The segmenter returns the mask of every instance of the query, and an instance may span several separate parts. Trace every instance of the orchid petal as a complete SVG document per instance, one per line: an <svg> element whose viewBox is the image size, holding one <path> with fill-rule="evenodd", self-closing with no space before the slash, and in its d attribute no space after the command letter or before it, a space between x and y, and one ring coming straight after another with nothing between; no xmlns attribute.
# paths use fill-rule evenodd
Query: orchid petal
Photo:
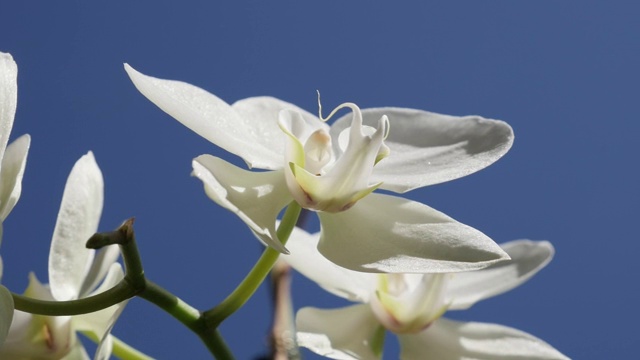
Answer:
<svg viewBox="0 0 640 360"><path fill-rule="evenodd" d="M329 212L339 212L349 209L358 201L378 188L381 184L370 184L369 179L388 129L388 122L385 116L380 119L377 128L371 132L369 127L363 128L360 110L355 104L345 103L334 110L334 112L342 107L351 107L353 111L353 120L348 131L348 140L337 141L345 146L344 153L330 167L324 175L321 170L331 159L331 139L329 135L321 132L307 141L311 148L316 148L322 155L323 162L310 166L296 159L305 156L299 136L293 131L287 133L297 144L293 146L287 146L287 155L284 160L291 166L286 171L287 180L290 190L297 202L306 208ZM290 112L284 111L280 113L281 125L286 120L293 125L301 122L299 118L294 122L296 118L291 116ZM293 160L290 153L297 155Z"/></svg>
<svg viewBox="0 0 640 360"><path fill-rule="evenodd" d="M447 296L451 302L450 309L467 309L478 301L503 293L516 287L528 280L551 261L554 254L554 249L550 242L545 241L517 240L500 245L511 256L511 260L499 263L478 271L454 274L449 282Z"/></svg>
<svg viewBox="0 0 640 360"><path fill-rule="evenodd" d="M113 338L110 334L110 328L108 334L107 332L103 338L100 341L94 356L94 360L108 360L111 358L111 354L113 349Z"/></svg>
<svg viewBox="0 0 640 360"><path fill-rule="evenodd" d="M329 131L329 126L322 122L317 117L293 104L271 97L263 96L243 99L235 102L231 106L240 117L252 127L252 133L259 134L261 143L269 152L269 158L273 160L271 166L264 168L275 170L283 167L282 155L285 151L285 137L278 125L279 114L281 110L292 110L298 113L307 125L309 129L316 129L320 128Z"/></svg>
<svg viewBox="0 0 640 360"><path fill-rule="evenodd" d="M442 316L447 310L444 296L448 278L450 274L441 274L422 274L420 282L408 290L406 274L386 274L380 275L380 285L376 294L370 302L371 307L378 320L389 330L395 333L415 333L427 327L435 320Z"/></svg>
<svg viewBox="0 0 640 360"><path fill-rule="evenodd" d="M94 333L98 338L103 339L113 326L118 316L122 311L128 301L124 301L117 304L96 312L78 315L72 318L74 330L83 331L88 331ZM111 288L121 281L124 277L122 267L117 262L111 265L103 283L90 295L95 295L103 292Z"/></svg>
<svg viewBox="0 0 640 360"><path fill-rule="evenodd" d="M10 327L12 322L14 310L14 304L12 296L9 290L4 287L0 285L0 346L1 348L9 332Z"/></svg>
<svg viewBox="0 0 640 360"><path fill-rule="evenodd" d="M339 309L326 310L307 307L299 310L296 316L297 339L298 345L307 348L320 355L330 358L348 360L352 359L365 360L379 359L371 348L372 339L380 326L368 307L365 303Z"/></svg>
<svg viewBox="0 0 640 360"><path fill-rule="evenodd" d="M280 130L285 136L283 143L285 146L285 150L283 151L285 164L292 163L304 167L305 163L304 139L305 139L304 135L306 132L310 132L301 114L297 112L289 110L284 110L279 113L278 124Z"/></svg>
<svg viewBox="0 0 640 360"><path fill-rule="evenodd" d="M46 316L27 313L20 311L15 311L11 329L3 347L0 348L0 358L36 359L45 358L61 358L68 353L77 340L71 325L71 316ZM29 273L29 286L23 294L28 297L40 300L55 301L48 286L41 283L33 273ZM39 336L33 336L35 332Z"/></svg>
<svg viewBox="0 0 640 360"><path fill-rule="evenodd" d="M273 141L258 131L262 125L256 126L255 121L267 122L272 120L263 118L244 118L239 114L228 104L214 95L200 88L183 82L156 78L139 73L126 63L124 67L137 89L152 102L187 127L209 141L230 152L241 157L251 167L266 169L278 169L283 167L282 153L275 152L270 146ZM277 126L277 118L273 118L273 126ZM267 124L263 127L268 130L273 127Z"/></svg>
<svg viewBox="0 0 640 360"><path fill-rule="evenodd" d="M331 200L331 195L335 195L335 183L326 185L326 178L320 174L322 167L333 160L331 152L331 139L325 130L316 128L308 124L300 113L290 110L284 110L279 113L278 123L280 128L286 135L284 162L289 165L285 169L285 179L290 192L294 199L303 207L318 210L327 210L336 202ZM306 154L307 147L311 154ZM313 174L309 173L308 169L313 170ZM312 154L321 155L308 157ZM339 203L336 207L342 207Z"/></svg>
<svg viewBox="0 0 640 360"><path fill-rule="evenodd" d="M364 124L372 127L384 115L388 116L390 124L390 132L384 143L390 148L390 155L376 165L371 178L371 182L384 182L380 188L400 193L421 187L441 183L465 176L485 168L503 156L511 147L514 138L512 128L504 122L475 116L458 117L411 109L395 108L373 108L363 110ZM331 128L332 137L336 138L350 123L350 116L346 115L337 120ZM337 146L334 151L340 151Z"/></svg>
<svg viewBox="0 0 640 360"><path fill-rule="evenodd" d="M243 170L219 158L209 155L201 155L193 160L193 175L203 182L206 194L215 202L239 216L263 243L283 253L289 253L277 237L275 225L278 214L292 199L287 188L283 171L255 172Z"/></svg>
<svg viewBox="0 0 640 360"><path fill-rule="evenodd" d="M68 316L47 316L37 315L20 311L15 311L10 331L2 347L0 347L0 359L63 359L65 355L68 355L77 342L77 335L72 331L70 321Z"/></svg>
<svg viewBox="0 0 640 360"><path fill-rule="evenodd" d="M400 345L402 349L400 358L404 360L457 360L464 359L487 360L564 360L568 358L540 339L519 330L495 324L453 321L441 318L421 333L414 335L399 335Z"/></svg>
<svg viewBox="0 0 640 360"><path fill-rule="evenodd" d="M6 148L0 169L0 221L4 221L15 205L20 197L22 186L22 180L25 168L27 156L30 144L30 136L26 134L14 141Z"/></svg>
<svg viewBox="0 0 640 360"><path fill-rule="evenodd" d="M36 299L49 301L53 301L57 300L51 295L51 292L48 286L40 282L34 272L30 272L28 276L29 280L28 286L24 293L25 296Z"/></svg>
<svg viewBox="0 0 640 360"><path fill-rule="evenodd" d="M373 193L362 199L351 209L338 213L319 213L322 229L318 250L331 261L340 266L356 271L394 273L434 273L468 271L480 269L510 257L491 239L479 231L456 221L444 214L423 204L392 196Z"/></svg>
<svg viewBox="0 0 640 360"><path fill-rule="evenodd" d="M71 171L66 184L52 240L49 258L49 280L52 295L59 301L69 300L78 298L95 251L85 247L86 242L97 230L103 204L103 180L101 172L95 161L93 153L89 152L78 160Z"/></svg>
<svg viewBox="0 0 640 360"><path fill-rule="evenodd" d="M93 291L104 278L110 268L117 260L120 254L120 250L118 246L108 246L97 251L91 266L86 276L80 292L79 297L86 297L89 292Z"/></svg>
<svg viewBox="0 0 640 360"><path fill-rule="evenodd" d="M105 326L101 337L99 333L95 334L100 337L100 340L97 347L94 358L96 360L106 360L110 359L113 347L113 339L110 333L111 333L116 321L124 310L125 306L128 302L127 300L108 308L112 310L111 316L103 323L107 325ZM96 294L114 286L123 279L124 275L119 264L114 264L111 268L117 276L110 277L108 276L102 286L96 290Z"/></svg>
<svg viewBox="0 0 640 360"><path fill-rule="evenodd" d="M366 303L376 288L378 279L378 275L374 274L352 271L336 265L327 259L318 252L317 247L320 237L320 233L310 234L295 226L287 244L290 254L281 257L281 259L287 262L296 270L315 282L324 289L336 295L352 301L356 301Z"/></svg>
<svg viewBox="0 0 640 360"><path fill-rule="evenodd" d="M10 54L0 52L0 159L3 158L8 141L12 128L17 105L17 65Z"/></svg>

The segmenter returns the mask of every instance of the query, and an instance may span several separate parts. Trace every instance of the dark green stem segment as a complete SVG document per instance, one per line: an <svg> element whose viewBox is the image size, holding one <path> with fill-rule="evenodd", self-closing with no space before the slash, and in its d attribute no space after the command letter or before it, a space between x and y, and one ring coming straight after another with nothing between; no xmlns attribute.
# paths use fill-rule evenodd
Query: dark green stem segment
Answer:
<svg viewBox="0 0 640 360"><path fill-rule="evenodd" d="M262 283L279 257L280 253L268 246L263 253L252 269L234 291L217 306L204 312L203 316L208 326L212 328L216 328L228 317L244 305ZM288 206L277 230L277 235L281 242L285 244L294 228L301 211L300 205L293 200Z"/></svg>
<svg viewBox="0 0 640 360"><path fill-rule="evenodd" d="M141 259L135 239L135 234L133 228L134 218L130 218L123 223L119 228L114 231L105 233L96 233L87 241L86 248L97 249L110 245L119 245L124 260L126 272L124 277L134 288L145 289L145 277Z"/></svg>
<svg viewBox="0 0 640 360"><path fill-rule="evenodd" d="M40 300L12 293L15 309L22 311L36 314L52 316L75 315L89 313L101 310L126 300L136 295L138 292L133 288L124 280L112 288L94 296L77 300L65 301L50 301Z"/></svg>

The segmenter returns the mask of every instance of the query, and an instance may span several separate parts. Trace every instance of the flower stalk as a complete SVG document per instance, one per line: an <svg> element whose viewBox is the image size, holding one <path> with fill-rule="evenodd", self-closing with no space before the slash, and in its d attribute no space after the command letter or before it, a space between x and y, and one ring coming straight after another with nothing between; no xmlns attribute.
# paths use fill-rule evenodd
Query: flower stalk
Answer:
<svg viewBox="0 0 640 360"><path fill-rule="evenodd" d="M244 305L262 283L278 259L280 253L268 246L263 253L252 269L234 291L217 306L204 312L203 316L209 327L216 328L228 317ZM284 245L293 231L301 211L300 205L293 200L288 206L277 230L277 235Z"/></svg>
<svg viewBox="0 0 640 360"><path fill-rule="evenodd" d="M112 335L111 336L113 344L112 354L122 360L153 360L153 358L147 355L132 347L120 339ZM96 334L92 332L82 332L85 336L96 343L100 343L100 340Z"/></svg>

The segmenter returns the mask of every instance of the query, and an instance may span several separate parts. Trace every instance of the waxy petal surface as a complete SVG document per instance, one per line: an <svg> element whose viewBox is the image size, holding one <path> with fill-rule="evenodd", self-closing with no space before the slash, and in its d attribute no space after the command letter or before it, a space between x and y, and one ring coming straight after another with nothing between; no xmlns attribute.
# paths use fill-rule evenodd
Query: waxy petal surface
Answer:
<svg viewBox="0 0 640 360"><path fill-rule="evenodd" d="M90 268L86 276L82 287L79 296L81 298L88 296L89 292L90 292L97 288L101 281L103 281L109 270L117 260L120 254L120 250L118 246L106 246L96 252Z"/></svg>
<svg viewBox="0 0 640 360"><path fill-rule="evenodd" d="M459 360L463 359L486 360L567 360L568 358L540 339L519 330L495 324L453 321L441 318L424 331L415 335L400 335L399 338L402 351L400 358L404 360Z"/></svg>
<svg viewBox="0 0 640 360"><path fill-rule="evenodd" d="M298 311L296 316L297 338L299 345L307 348L320 355L335 359L379 360L371 348L371 340L379 326L368 305L361 304L339 309L327 310L306 307Z"/></svg>
<svg viewBox="0 0 640 360"><path fill-rule="evenodd" d="M281 259L287 262L296 270L315 282L324 289L336 295L352 301L367 303L375 290L378 282L378 274L359 272L346 269L335 264L328 260L318 252L317 247L320 237L320 233L310 234L300 228L295 227L287 243L290 254L282 256Z"/></svg>
<svg viewBox="0 0 640 360"><path fill-rule="evenodd" d="M10 54L0 52L0 159L2 159L7 145L12 128L17 105L17 65Z"/></svg>
<svg viewBox="0 0 640 360"><path fill-rule="evenodd" d="M454 274L449 281L447 295L451 304L449 309L466 309L481 300L504 293L520 285L529 279L550 262L554 254L554 249L550 242L544 241L516 240L500 245L511 256L511 260L498 263L478 271Z"/></svg>
<svg viewBox="0 0 640 360"><path fill-rule="evenodd" d="M0 221L4 221L17 202L21 194L22 184L22 180L25 168L27 156L30 144L30 137L28 134L22 136L13 142L7 147L3 157L0 169Z"/></svg>
<svg viewBox="0 0 640 360"><path fill-rule="evenodd" d="M341 266L355 271L397 273L434 273L468 271L484 268L496 262L508 259L508 255L491 239L479 231L456 221L446 215L423 204L392 196L373 193L362 199L351 209L338 213L319 213L322 229L321 237L318 249L327 259Z"/></svg>
<svg viewBox="0 0 640 360"><path fill-rule="evenodd" d="M263 243L283 253L288 252L276 235L276 219L279 213L292 199L287 187L283 171L253 172L241 169L219 158L209 155L202 155L193 160L193 175L203 182L206 194L215 202L239 216Z"/></svg>
<svg viewBox="0 0 640 360"><path fill-rule="evenodd" d="M184 125L209 141L230 152L241 157L251 167L276 170L283 167L282 152L275 152L280 148L270 148L274 140L266 137L259 130L275 131L269 123L271 119L254 116L245 118L228 104L214 95L198 87L180 81L166 80L143 75L125 63L125 69L138 90L161 109ZM275 117L273 126L277 126Z"/></svg>
<svg viewBox="0 0 640 360"><path fill-rule="evenodd" d="M503 121L487 119L477 116L456 117L419 110L388 107L390 108L374 108L362 110L365 125L374 127L383 115L389 116L390 130L385 143L390 149L390 155L375 166L371 179L372 183L384 182L380 188L400 193L421 187L441 183L465 176L485 168L503 156L511 147L514 137L511 127ZM345 115L336 121L331 128L332 137L337 138L341 131L349 126L352 115ZM339 147L335 146L334 151L339 152Z"/></svg>
<svg viewBox="0 0 640 360"><path fill-rule="evenodd" d="M78 298L94 255L94 250L85 248L85 243L97 230L103 204L103 180L101 172L92 153L90 152L78 160L71 171L66 184L53 236L49 257L49 281L51 288L51 292L55 299L62 301Z"/></svg>

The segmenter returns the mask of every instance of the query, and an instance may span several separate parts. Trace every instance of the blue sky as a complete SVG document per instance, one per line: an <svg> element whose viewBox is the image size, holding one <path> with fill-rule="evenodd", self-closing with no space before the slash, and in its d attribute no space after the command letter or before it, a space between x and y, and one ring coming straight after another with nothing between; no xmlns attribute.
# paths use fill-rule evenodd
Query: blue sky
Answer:
<svg viewBox="0 0 640 360"><path fill-rule="evenodd" d="M198 180L190 177L190 159L205 152L233 159L165 114L136 91L122 68L123 61L150 75L186 81L209 90L228 102L255 95L275 96L316 112L316 89L321 91L326 108L351 100L362 107L402 106L455 115L475 114L507 121L517 134L513 148L501 161L478 173L452 182L411 191L407 197L423 202L483 231L499 243L520 238L552 241L558 253L551 264L523 287L450 316L460 319L504 324L535 334L574 359L628 358L637 353L640 288L635 278L640 273L638 223L639 184L637 139L640 129L637 113L640 77L640 6L632 2L496 2L454 1L439 3L291 1L276 2L151 1L121 2L16 2L0 4L0 51L12 53L19 66L19 99L12 139L25 132L33 136L21 199L5 224L2 252L5 268L2 282L17 293L25 289L29 270L46 279L48 249L66 177L76 159L92 149L105 176L106 198L100 229L107 231L133 215L147 276L201 309L215 305L237 284L260 254L261 246L235 216L208 200ZM151 304L139 299L130 302L113 333L152 356L206 358L206 351L197 338ZM221 328L238 359L248 359L263 352L270 319L267 290L263 287L244 308ZM294 278L295 306L337 307L345 304L298 275Z"/></svg>

